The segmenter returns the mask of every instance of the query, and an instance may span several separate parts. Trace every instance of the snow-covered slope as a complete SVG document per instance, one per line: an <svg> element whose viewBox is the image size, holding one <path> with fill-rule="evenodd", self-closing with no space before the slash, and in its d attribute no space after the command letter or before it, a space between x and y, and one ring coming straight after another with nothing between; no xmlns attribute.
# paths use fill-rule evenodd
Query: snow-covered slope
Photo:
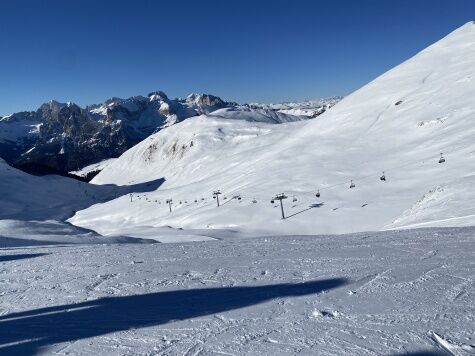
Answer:
<svg viewBox="0 0 475 356"><path fill-rule="evenodd" d="M103 170L107 165L109 165L117 159L115 158L111 158L84 167L81 169L74 171L68 172L71 174L76 175L81 177L85 177L89 174Z"/></svg>
<svg viewBox="0 0 475 356"><path fill-rule="evenodd" d="M329 236L292 236L239 238L203 243L72 246L18 248L0 251L1 280L0 299L0 354L7 355L317 355L327 356L422 355L442 355L473 356L475 351L473 260L475 227L462 228L440 228Z"/></svg>
<svg viewBox="0 0 475 356"><path fill-rule="evenodd" d="M105 238L93 231L78 228L62 221L73 215L75 211L92 206L97 203L107 201L127 194L131 191L140 192L156 189L162 182L162 180L134 186L119 187L114 185L92 185L69 178L52 175L38 177L33 176L9 166L6 162L0 158L0 247L5 247L43 244L100 243L131 242L140 242L140 240L118 236L114 238Z"/></svg>
<svg viewBox="0 0 475 356"><path fill-rule="evenodd" d="M92 182L98 184L105 184L112 180L116 184L123 185L147 182L152 177L166 177L165 185L176 187L199 182L206 185L214 186L213 180L221 178L223 171L234 170L233 164L243 165L242 160L250 157L255 153L263 151L279 136L283 138L288 133L289 127L295 123L275 125L267 123L223 119L217 116L202 115L187 120L151 136L130 150L126 152L118 159L106 167ZM201 193L207 196L207 190ZM229 161L234 156L233 162ZM195 191L198 195L200 190Z"/></svg>
<svg viewBox="0 0 475 356"><path fill-rule="evenodd" d="M300 121L308 119L308 116L304 115L292 115L284 113L274 110L270 109L256 108L252 108L248 106L239 106L237 107L220 109L208 114L213 117L236 120L243 120L251 122L256 122L273 123L277 124L281 123L290 122Z"/></svg>
<svg viewBox="0 0 475 356"><path fill-rule="evenodd" d="M278 125L241 122L206 116L191 119L155 134L128 151L95 178L94 183L134 184L164 177L166 182L146 199L130 203L125 199L119 199L78 212L71 222L106 233L113 233L125 225L172 226L176 227L248 229L263 232L335 233L400 227L409 224L442 225L475 224L473 199L473 178L475 171L475 24L470 22L402 64L357 91L314 120ZM439 205L419 204L424 195L440 186L456 190L457 202L450 210L442 209L448 198L441 195ZM282 191L290 197L284 202L288 219L280 220L280 205L268 203L272 196ZM211 196L214 189L221 189L222 206L218 209ZM174 200L173 212L169 213L164 203L169 197ZM441 152L445 153L446 163L437 163ZM385 182L378 180L383 170L387 178ZM315 198L316 189L320 189L321 197ZM349 190L350 179L357 185ZM229 199L239 193L242 199Z"/></svg>
<svg viewBox="0 0 475 356"><path fill-rule="evenodd" d="M42 245L59 245L82 244L101 244L124 243L150 243L155 242L149 239L142 239L134 237L121 236L107 237L101 236L93 231L77 227L73 225L55 220L41 221L35 221L13 220L5 219L7 220L0 220L0 248L23 247Z"/></svg>

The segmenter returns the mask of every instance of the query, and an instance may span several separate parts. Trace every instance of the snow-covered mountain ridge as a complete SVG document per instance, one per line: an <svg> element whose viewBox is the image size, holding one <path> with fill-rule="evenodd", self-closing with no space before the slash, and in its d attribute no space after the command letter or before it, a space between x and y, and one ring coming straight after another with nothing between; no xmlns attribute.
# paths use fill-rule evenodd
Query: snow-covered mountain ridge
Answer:
<svg viewBox="0 0 475 356"><path fill-rule="evenodd" d="M287 114L301 116L307 116L312 118L316 117L324 112L330 108L344 98L340 96L322 99L310 100L299 102L287 102L274 104L254 103L249 104L251 108L255 108L270 109L278 111Z"/></svg>
<svg viewBox="0 0 475 356"><path fill-rule="evenodd" d="M75 224L105 233L115 233L126 226L165 226L196 228L248 229L264 233L335 233L417 226L471 225L475 223L474 197L475 148L475 24L470 22L342 100L330 110L313 120L274 125L257 122L247 125L208 115L193 118L156 133L128 151L107 167L94 179L94 183L136 184L163 177L165 182L157 191L149 193L131 204L127 199L121 198L80 211L70 220ZM289 198L284 201L287 218L282 221L278 200L273 204L268 203L274 194L285 192ZM222 207L217 208L211 194L217 189L221 190ZM164 203L173 198L172 214ZM445 163L438 163L441 151L446 159ZM384 171L386 181L379 180ZM351 179L356 187L349 188Z"/></svg>
<svg viewBox="0 0 475 356"><path fill-rule="evenodd" d="M205 94L192 94L184 99L170 99L161 90L144 96L137 96L125 99L111 98L103 103L82 108L73 103L62 103L51 101L42 105L37 111L16 113L0 119L0 156L11 164L30 172L41 173L42 170L63 173L73 170L77 170L87 165L118 156L128 149L154 132L194 116L211 113L222 109L216 115L242 120L271 122L276 123L307 119L325 111L335 103L334 99L315 101L314 115L295 112L287 113L268 107L259 107L225 101L216 96Z"/></svg>

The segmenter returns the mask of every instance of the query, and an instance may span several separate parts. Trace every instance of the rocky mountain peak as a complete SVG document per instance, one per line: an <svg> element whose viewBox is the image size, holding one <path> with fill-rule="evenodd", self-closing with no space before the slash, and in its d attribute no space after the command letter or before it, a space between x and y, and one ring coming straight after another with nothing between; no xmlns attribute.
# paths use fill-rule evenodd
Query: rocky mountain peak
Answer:
<svg viewBox="0 0 475 356"><path fill-rule="evenodd" d="M193 93L189 95L188 95L186 99L186 102L195 104L200 106L207 105L205 106L220 107L224 107L227 103L220 98L216 96L208 94L201 94Z"/></svg>
<svg viewBox="0 0 475 356"><path fill-rule="evenodd" d="M146 96L148 97L150 101L158 100L163 101L167 101L169 100L166 94L162 91L155 91L150 93Z"/></svg>

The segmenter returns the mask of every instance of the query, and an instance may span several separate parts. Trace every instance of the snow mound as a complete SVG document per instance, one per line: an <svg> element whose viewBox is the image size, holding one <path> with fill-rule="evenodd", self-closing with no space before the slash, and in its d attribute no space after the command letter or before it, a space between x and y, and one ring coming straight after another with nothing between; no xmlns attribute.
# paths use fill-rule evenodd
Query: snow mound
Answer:
<svg viewBox="0 0 475 356"><path fill-rule="evenodd" d="M105 237L99 235L93 231L76 227L70 224L53 220L41 221L30 221L10 220L0 220L0 247L13 247L43 245L70 244L99 244L153 242L150 239L144 240L139 238L125 237Z"/></svg>

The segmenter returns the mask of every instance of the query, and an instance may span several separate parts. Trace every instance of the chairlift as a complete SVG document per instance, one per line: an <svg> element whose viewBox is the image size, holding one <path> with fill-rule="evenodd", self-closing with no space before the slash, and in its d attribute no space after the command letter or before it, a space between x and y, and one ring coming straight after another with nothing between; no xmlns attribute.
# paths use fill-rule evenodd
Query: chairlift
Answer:
<svg viewBox="0 0 475 356"><path fill-rule="evenodd" d="M382 175L380 178L381 181L386 181L386 179L384 171L383 170Z"/></svg>
<svg viewBox="0 0 475 356"><path fill-rule="evenodd" d="M445 158L443 157L443 153L440 153L440 158L438 162L440 165L440 163L444 163L445 162Z"/></svg>
<svg viewBox="0 0 475 356"><path fill-rule="evenodd" d="M318 199L321 195L318 189L317 191L316 196Z"/></svg>
<svg viewBox="0 0 475 356"><path fill-rule="evenodd" d="M293 202L297 202L297 199L294 195L293 198L292 202L293 200Z"/></svg>
<svg viewBox="0 0 475 356"><path fill-rule="evenodd" d="M271 200L270 203L273 204L274 204L274 200Z"/></svg>
<svg viewBox="0 0 475 356"><path fill-rule="evenodd" d="M355 188L355 185L352 179L349 187L350 188Z"/></svg>

